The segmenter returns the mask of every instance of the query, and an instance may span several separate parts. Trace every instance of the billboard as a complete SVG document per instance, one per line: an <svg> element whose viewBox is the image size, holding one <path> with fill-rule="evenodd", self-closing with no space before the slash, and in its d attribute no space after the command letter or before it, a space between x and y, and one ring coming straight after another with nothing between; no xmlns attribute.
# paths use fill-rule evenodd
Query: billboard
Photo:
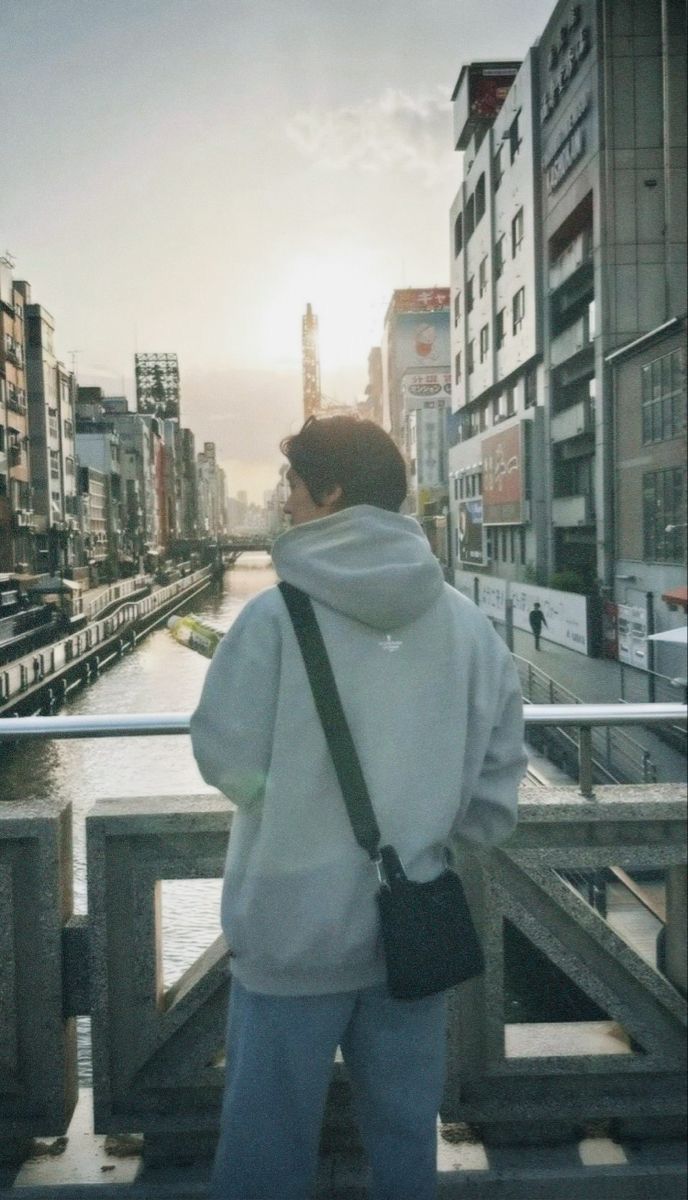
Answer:
<svg viewBox="0 0 688 1200"><path fill-rule="evenodd" d="M494 120L502 107L517 73L517 66L493 67L481 64L472 64L469 71L469 82L468 103L471 116L483 120Z"/></svg>
<svg viewBox="0 0 688 1200"><path fill-rule="evenodd" d="M484 439L482 443L484 523L488 525L521 524L524 518L523 507L523 491L524 473L522 428L520 423Z"/></svg>
<svg viewBox="0 0 688 1200"><path fill-rule="evenodd" d="M421 288L395 290L393 294L387 315L388 318L394 313L414 313L438 311L444 309L449 310L450 302L450 287Z"/></svg>
<svg viewBox="0 0 688 1200"><path fill-rule="evenodd" d="M138 414L153 416L163 419L179 419L180 411L180 392L179 369L177 355L170 353L136 353L135 358L137 409Z"/></svg>
<svg viewBox="0 0 688 1200"><path fill-rule="evenodd" d="M462 563L469 564L482 564L484 560L483 553L483 506L482 497L459 501L458 531L459 535L458 556Z"/></svg>
<svg viewBox="0 0 688 1200"><path fill-rule="evenodd" d="M393 319L393 350L396 373L398 378L410 372L415 374L440 372L443 376L448 374L450 361L450 328L448 309L444 311L422 313L404 313L396 315Z"/></svg>

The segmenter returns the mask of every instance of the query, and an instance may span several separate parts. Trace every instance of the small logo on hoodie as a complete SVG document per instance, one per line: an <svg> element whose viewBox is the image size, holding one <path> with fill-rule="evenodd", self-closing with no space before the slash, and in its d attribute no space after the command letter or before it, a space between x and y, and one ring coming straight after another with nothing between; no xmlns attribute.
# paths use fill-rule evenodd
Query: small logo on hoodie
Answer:
<svg viewBox="0 0 688 1200"><path fill-rule="evenodd" d="M385 634L385 641L378 643L381 648L389 653L393 653L401 647L402 642L393 640L390 634Z"/></svg>

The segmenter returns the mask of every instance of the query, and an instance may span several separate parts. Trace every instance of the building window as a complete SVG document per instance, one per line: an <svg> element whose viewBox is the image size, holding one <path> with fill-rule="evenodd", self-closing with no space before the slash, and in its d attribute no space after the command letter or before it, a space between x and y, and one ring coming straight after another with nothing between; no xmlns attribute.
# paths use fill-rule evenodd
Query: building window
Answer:
<svg viewBox="0 0 688 1200"><path fill-rule="evenodd" d="M537 405L537 374L535 370L531 370L526 373L524 387L524 401L526 409Z"/></svg>
<svg viewBox="0 0 688 1200"><path fill-rule="evenodd" d="M468 342L467 349L467 369L469 376L474 372L474 341L473 339Z"/></svg>
<svg viewBox="0 0 688 1200"><path fill-rule="evenodd" d="M682 562L685 558L686 532L685 523L685 492L686 468L677 467L643 474L643 513L644 561L667 562Z"/></svg>
<svg viewBox="0 0 688 1200"><path fill-rule="evenodd" d="M468 314L473 310L474 304L474 278L473 276L466 282L466 310Z"/></svg>
<svg viewBox="0 0 688 1200"><path fill-rule="evenodd" d="M498 349L502 347L505 341L505 317L506 311L504 307L496 314L495 335L496 347Z"/></svg>
<svg viewBox="0 0 688 1200"><path fill-rule="evenodd" d="M495 244L494 251L494 268L495 278L498 278L502 275L504 266L504 235L502 234Z"/></svg>
<svg viewBox="0 0 688 1200"><path fill-rule="evenodd" d="M653 361L642 368L642 440L644 444L669 440L682 434L686 427L686 383L681 351L676 350Z"/></svg>
<svg viewBox="0 0 688 1200"><path fill-rule="evenodd" d="M60 474L59 469L59 456L58 452L54 450L50 450L50 475L51 479L59 479Z"/></svg>
<svg viewBox="0 0 688 1200"><path fill-rule="evenodd" d="M524 232L524 212L522 206L516 214L512 221L511 230L512 254L512 258L515 257L518 250L523 240Z"/></svg>
<svg viewBox="0 0 688 1200"><path fill-rule="evenodd" d="M482 363L487 356L489 348L489 325L484 325L480 331L480 362Z"/></svg>
<svg viewBox="0 0 688 1200"><path fill-rule="evenodd" d="M478 224L485 212L486 202L485 174L481 173L476 186L475 195L475 224Z"/></svg>
<svg viewBox="0 0 688 1200"><path fill-rule="evenodd" d="M455 357L455 383L459 384L461 380L461 354L462 353L458 352Z"/></svg>
<svg viewBox="0 0 688 1200"><path fill-rule="evenodd" d="M73 458L67 457L65 460L65 471L67 475L73 476L75 473L75 467Z"/></svg>
<svg viewBox="0 0 688 1200"><path fill-rule="evenodd" d="M509 131L510 162L513 164L521 144L521 139L519 125L520 109L510 126Z"/></svg>
<svg viewBox="0 0 688 1200"><path fill-rule="evenodd" d="M500 144L493 157L493 190L496 192L499 188L503 176L502 157L502 152L503 148Z"/></svg>
<svg viewBox="0 0 688 1200"><path fill-rule="evenodd" d="M479 267L479 295L482 297L487 289L487 281L488 277L487 264L487 256L484 256L481 261Z"/></svg>
<svg viewBox="0 0 688 1200"><path fill-rule="evenodd" d="M454 298L454 320L455 326L458 325L461 315L461 291L456 291Z"/></svg>
<svg viewBox="0 0 688 1200"><path fill-rule="evenodd" d="M512 324L513 334L517 333L523 321L525 313L525 290L522 286L513 296L512 307Z"/></svg>
<svg viewBox="0 0 688 1200"><path fill-rule="evenodd" d="M475 225L475 202L474 195L471 195L467 201L465 210L466 232L466 242L469 241L474 231Z"/></svg>
<svg viewBox="0 0 688 1200"><path fill-rule="evenodd" d="M508 386L505 393L506 399L506 416L512 416L515 412L515 390L513 386Z"/></svg>
<svg viewBox="0 0 688 1200"><path fill-rule="evenodd" d="M457 216L454 226L454 251L455 257L459 255L463 248L463 217L460 212Z"/></svg>

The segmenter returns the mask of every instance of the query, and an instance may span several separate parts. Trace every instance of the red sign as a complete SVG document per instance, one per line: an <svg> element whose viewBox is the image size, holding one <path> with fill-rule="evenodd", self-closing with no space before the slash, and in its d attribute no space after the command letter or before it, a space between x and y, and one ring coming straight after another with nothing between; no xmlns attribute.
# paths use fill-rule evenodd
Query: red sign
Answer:
<svg viewBox="0 0 688 1200"><path fill-rule="evenodd" d="M482 447L483 473L483 524L520 524L523 520L523 444L520 423L483 440Z"/></svg>
<svg viewBox="0 0 688 1200"><path fill-rule="evenodd" d="M406 289L396 290L393 294L390 310L398 313L407 312L432 312L450 308L450 290L447 286L421 289Z"/></svg>

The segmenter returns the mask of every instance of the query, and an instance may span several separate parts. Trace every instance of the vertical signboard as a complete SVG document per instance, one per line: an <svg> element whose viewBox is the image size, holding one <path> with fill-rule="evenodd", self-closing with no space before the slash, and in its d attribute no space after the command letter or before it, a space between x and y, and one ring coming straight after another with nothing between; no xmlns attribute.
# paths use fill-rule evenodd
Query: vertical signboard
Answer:
<svg viewBox="0 0 688 1200"><path fill-rule="evenodd" d="M482 497L459 501L459 514L458 518L459 530L458 557L465 564L480 564L484 563L483 546L483 506Z"/></svg>
<svg viewBox="0 0 688 1200"><path fill-rule="evenodd" d="M647 613L645 607L617 604L618 656L619 661L641 669L647 669L648 664L647 645L648 630L647 625Z"/></svg>

